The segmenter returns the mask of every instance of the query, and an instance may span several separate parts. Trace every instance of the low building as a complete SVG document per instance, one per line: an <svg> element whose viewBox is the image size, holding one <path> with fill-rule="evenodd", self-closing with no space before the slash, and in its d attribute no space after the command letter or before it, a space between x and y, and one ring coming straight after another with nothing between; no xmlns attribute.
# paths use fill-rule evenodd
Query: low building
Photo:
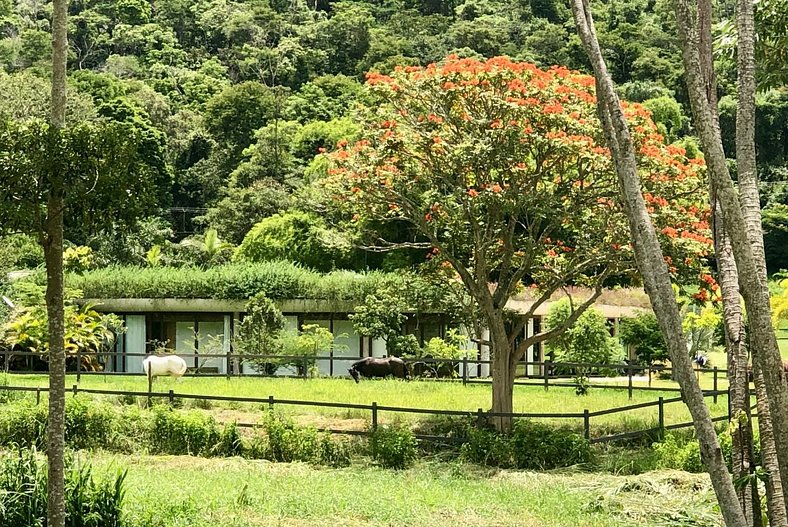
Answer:
<svg viewBox="0 0 788 527"><path fill-rule="evenodd" d="M114 299L85 299L99 311L116 313L124 322L127 330L119 336L105 366L107 371L137 373L142 371L142 359L160 346L165 346L184 356L191 368L222 374L248 374L257 372L253 365L239 362L233 356L233 337L244 314L245 300L145 298L118 298ZM321 375L344 376L351 363L364 357L381 357L387 354L385 342L357 334L348 315L354 312L353 302L299 299L278 301L277 305L286 319L287 329L297 329L309 324L325 327L335 335L335 348L330 359L319 359L316 365ZM612 335L616 334L618 320L648 309L648 299L641 290L618 290L603 293L595 305L608 320ZM440 313L409 313L403 328L406 334L414 334L421 345L433 337L443 337L448 328L447 317ZM482 334L480 339L468 339L468 377L486 377L490 374L488 346L481 344L487 335ZM552 303L566 293L561 293L538 307L524 328L520 338L526 338L540 331L543 317L547 315ZM532 308L534 300L527 292L510 300L508 306L513 312L525 315ZM529 348L525 361L541 362L545 359L542 343ZM527 376L543 375L540 365L527 365L520 373ZM589 292L569 289L569 293L582 299Z"/></svg>

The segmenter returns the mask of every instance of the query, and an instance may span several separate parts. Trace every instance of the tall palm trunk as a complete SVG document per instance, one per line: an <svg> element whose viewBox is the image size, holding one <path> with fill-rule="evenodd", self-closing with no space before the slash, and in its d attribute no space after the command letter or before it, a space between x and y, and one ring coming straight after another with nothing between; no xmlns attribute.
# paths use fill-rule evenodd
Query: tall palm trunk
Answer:
<svg viewBox="0 0 788 527"><path fill-rule="evenodd" d="M751 245L759 280L768 293L767 277L761 218L759 192L757 186L757 172L755 142L755 37L753 0L736 0L736 21L738 37L737 54L737 82L738 94L736 118L736 150L737 170L742 212L747 235ZM781 445L777 448L769 410L770 392L786 388L782 381L779 386L769 386L767 378L759 368L754 368L756 375L756 396L759 400L759 422L764 463L770 466L768 484L773 486L768 500L770 521L774 525L788 525L788 513L785 508L788 503L788 487L782 484L788 477L788 453L784 452L779 462L776 456L788 446ZM774 360L774 353L753 346L753 360L762 366ZM783 372L780 363L778 375ZM783 442L787 436L780 436Z"/></svg>
<svg viewBox="0 0 788 527"><path fill-rule="evenodd" d="M717 192L722 212L724 226L730 238L750 326L751 350L754 362L758 362L764 378L781 477L785 481L788 464L788 388L785 384L781 358L771 320L769 292L762 259L752 237L745 227L744 213L729 173L719 133L718 115L709 103L701 72L701 61L699 54L696 4L690 0L675 0L676 14L681 39L686 76L694 120L706 158L709 174Z"/></svg>
<svg viewBox="0 0 788 527"><path fill-rule="evenodd" d="M720 213L715 199L711 199L714 212L714 239L723 305L723 314L728 365L730 412L735 425L732 429L732 466L734 480L749 482L737 488L737 494L748 524L757 527L762 525L758 487L749 479L754 470L753 437L747 365L747 348L744 342L744 327L741 308L737 274L730 244L718 218Z"/></svg>
<svg viewBox="0 0 788 527"><path fill-rule="evenodd" d="M48 486L48 501L47 526L52 527L65 527L64 440L65 400L65 374L63 272L63 228L65 176L56 161L51 172L47 212L42 235L47 271L47 284L46 299L49 329L49 409L47 430ZM50 118L52 156L57 156L60 132L65 125L67 40L66 36L67 0L54 0L52 20L53 64L51 113Z"/></svg>

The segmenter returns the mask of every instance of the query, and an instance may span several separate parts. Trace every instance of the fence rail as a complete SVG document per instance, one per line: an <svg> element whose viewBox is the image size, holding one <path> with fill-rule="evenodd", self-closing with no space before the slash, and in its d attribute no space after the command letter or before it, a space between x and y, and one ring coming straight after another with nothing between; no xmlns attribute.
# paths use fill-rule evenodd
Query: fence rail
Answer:
<svg viewBox="0 0 788 527"><path fill-rule="evenodd" d="M655 401L601 410L566 413L524 413L520 412L506 413L487 411L481 408L474 410L458 410L432 409L379 405L376 401L369 404L311 401L287 399L279 399L273 396L265 397L220 396L200 394L176 393L171 389L166 392L112 390L81 388L74 383L68 391L75 396L80 393L102 395L147 397L149 406L153 398L167 399L169 404L173 405L176 399L190 399L222 402L267 404L271 411L276 405L307 406L341 409L352 409L370 411L371 430L346 430L325 428L320 430L325 432L355 435L366 435L378 429L380 412L390 412L440 416L450 416L474 418L479 425L489 421L489 417L504 417L534 419L559 419L582 420L583 436L592 443L604 443L636 438L656 434L661 437L665 431L691 427L693 422L665 424L665 405L681 403L681 397L666 399L662 397ZM592 418L646 408L658 406L657 427L635 430L604 436L592 437ZM50 391L45 387L13 386L0 385L0 391L36 392L36 404L40 404L41 393ZM416 434L417 439L454 442L462 441L462 438ZM727 394L725 391L704 391L705 397ZM728 414L713 418L714 422L729 419ZM256 423L237 423L243 427L256 427Z"/></svg>
<svg viewBox="0 0 788 527"><path fill-rule="evenodd" d="M547 361L519 361L516 366L524 368L524 374L516 376L515 384L523 386L543 386L546 391L551 387L577 387L578 383L573 381L571 372L580 369L625 373L621 378L627 384L617 384L605 382L589 382L589 387L627 391L631 400L635 391L660 391L680 393L679 387L652 386L652 374L673 373L673 368L661 365L644 366L635 364L608 364L585 362L557 362ZM333 375L336 363L347 364L364 358L339 355L332 352L328 355L303 356L299 355L242 354L230 352L218 354L178 353L180 358L200 360L225 360L225 373L201 371L204 365L187 372L186 376L201 377L280 377L309 378L311 365L328 362L328 371ZM466 357L456 359L428 358L408 359L409 364L422 364L432 366L450 365L455 376L442 380L460 382L464 384L489 384L492 380L481 376L483 367L492 368L493 360ZM295 374L271 374L259 371L253 372L230 371L237 365L255 362L290 363L289 367L297 367ZM149 353L123 353L77 352L69 355L81 366L82 358L95 357L114 358L116 362L124 357L149 357ZM30 373L30 371L13 371L9 367L12 357L35 357L43 360L46 354L31 352L0 350L5 373ZM728 379L725 369L696 367L697 374L708 373L712 375L714 399L716 404L720 378ZM144 376L144 372L82 371L81 367L74 372L79 383L82 375ZM648 385L635 384L636 372L648 373ZM537 372L528 373L528 367L533 367ZM590 381L601 375L589 375ZM469 371L475 367L475 378Z"/></svg>

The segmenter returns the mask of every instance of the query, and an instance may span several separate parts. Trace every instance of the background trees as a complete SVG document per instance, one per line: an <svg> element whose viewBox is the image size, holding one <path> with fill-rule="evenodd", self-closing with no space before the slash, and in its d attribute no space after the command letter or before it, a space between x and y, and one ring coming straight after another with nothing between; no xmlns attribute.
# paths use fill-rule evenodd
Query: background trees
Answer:
<svg viewBox="0 0 788 527"><path fill-rule="evenodd" d="M313 201L299 198L301 188L322 172L313 162L322 147L330 151L342 137L352 140L355 134L342 119L352 115L358 103L374 104L360 86L368 69L387 74L396 66L423 65L438 61L454 50L459 56L481 58L504 54L545 67L556 64L583 70L588 62L568 26L570 11L557 2L536 0L511 4L500 1L408 2L394 8L373 3L277 2L201 0L190 5L179 0L158 1L155 10L135 0L119 4L105 0L71 3L69 14L70 73L69 120L103 118L132 123L146 133L150 159L159 164L159 187L152 193L161 210L155 215L172 225L175 243L196 229L216 228L222 238L238 244L257 221L288 208L321 214ZM665 2L628 1L595 7L602 49L625 99L644 103L670 142L690 133L685 116L689 114L670 10ZM51 50L47 4L7 3L0 15L0 85L6 97L0 103L0 114L20 119L47 114L45 86ZM783 127L782 93L777 89L758 98L757 107L772 134L759 141L764 202L775 219L768 232L778 244L783 215L778 205L787 205L785 158L779 138ZM270 178L277 179L287 193L297 196L278 209L259 207L254 218L229 233L226 203ZM760 17L774 21L762 38L773 50L779 49L779 17L768 18L765 13L778 10L779 2L763 4ZM107 228L103 240L82 238L70 241L90 243L94 250L119 244L119 229ZM779 250L769 251L769 269L775 271L788 265ZM734 108L732 83L722 84L723 108ZM122 261L123 252L100 252L101 261ZM733 62L720 61L721 77L730 80ZM175 219L165 210L170 206L203 209L177 213ZM382 266L382 259L369 254L363 265ZM727 144L733 146L733 128L724 124ZM400 258L398 265L411 265L425 258ZM762 62L777 54L758 52ZM207 221L191 222L198 215Z"/></svg>

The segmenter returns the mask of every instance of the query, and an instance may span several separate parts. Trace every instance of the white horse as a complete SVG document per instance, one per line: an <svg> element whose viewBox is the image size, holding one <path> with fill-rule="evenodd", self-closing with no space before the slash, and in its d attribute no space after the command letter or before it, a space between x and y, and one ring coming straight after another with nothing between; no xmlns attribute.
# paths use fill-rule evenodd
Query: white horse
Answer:
<svg viewBox="0 0 788 527"><path fill-rule="evenodd" d="M185 360L180 357L173 355L159 356L151 355L143 360L142 367L145 374L151 378L170 375L177 380L187 372L187 366Z"/></svg>

